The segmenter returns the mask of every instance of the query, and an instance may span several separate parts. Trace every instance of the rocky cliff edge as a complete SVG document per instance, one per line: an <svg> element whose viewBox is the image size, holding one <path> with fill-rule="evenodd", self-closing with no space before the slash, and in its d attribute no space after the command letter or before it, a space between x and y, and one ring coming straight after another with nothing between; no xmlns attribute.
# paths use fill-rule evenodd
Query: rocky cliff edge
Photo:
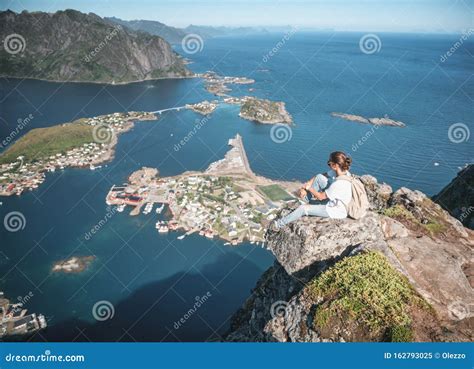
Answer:
<svg viewBox="0 0 474 369"><path fill-rule="evenodd" d="M473 341L474 283L473 233L421 192L402 188L393 193L390 185L378 183L374 177L362 176L372 208L364 218L337 220L306 217L276 232L268 231L265 243L276 257L275 265L263 274L242 308L233 316L227 341L298 341ZM292 209L284 209L280 215L284 215Z"/></svg>

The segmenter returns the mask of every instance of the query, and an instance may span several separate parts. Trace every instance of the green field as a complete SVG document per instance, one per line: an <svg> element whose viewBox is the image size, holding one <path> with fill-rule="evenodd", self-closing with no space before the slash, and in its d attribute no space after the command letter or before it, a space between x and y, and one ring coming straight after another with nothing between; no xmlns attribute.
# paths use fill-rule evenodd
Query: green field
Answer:
<svg viewBox="0 0 474 369"><path fill-rule="evenodd" d="M273 185L261 186L257 186L258 189L266 196L271 200L274 201L285 201L293 199L293 197L289 195L286 191L276 184L271 184Z"/></svg>
<svg viewBox="0 0 474 369"><path fill-rule="evenodd" d="M69 123L67 124L59 125L46 128L38 128L30 131L10 146L0 157L0 164L15 162L19 156L24 156L24 162L30 162L51 156L59 153L63 153L74 148L81 146L86 143L90 143L94 142L92 133L93 127L85 124L77 123Z"/></svg>

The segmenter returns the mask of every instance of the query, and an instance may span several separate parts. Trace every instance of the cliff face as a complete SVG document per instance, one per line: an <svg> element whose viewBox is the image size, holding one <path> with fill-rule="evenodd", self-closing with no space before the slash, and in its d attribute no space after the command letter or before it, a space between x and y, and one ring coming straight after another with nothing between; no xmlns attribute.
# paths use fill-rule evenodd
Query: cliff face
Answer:
<svg viewBox="0 0 474 369"><path fill-rule="evenodd" d="M181 77L190 75L179 56L174 52L169 44L160 37L134 31L103 19L92 13L86 14L73 10L68 10L52 13L35 12L31 13L25 11L19 14L9 11L0 12L0 36L7 46L3 47L0 52L0 74L5 77L34 78L62 81L105 82L129 82L146 79L170 77Z"/></svg>
<svg viewBox="0 0 474 369"><path fill-rule="evenodd" d="M362 176L362 180L366 186L372 210L361 220L334 220L306 217L276 232L269 231L266 236L267 247L273 252L277 260L272 268L265 272L243 307L234 315L227 341L463 341L472 340L474 292L473 233L421 192L402 188L393 193L388 185L378 183L372 176Z"/></svg>
<svg viewBox="0 0 474 369"><path fill-rule="evenodd" d="M433 197L433 201L437 202L453 216L460 220L465 226L471 229L474 229L474 164L470 164L459 172L455 178L438 194Z"/></svg>

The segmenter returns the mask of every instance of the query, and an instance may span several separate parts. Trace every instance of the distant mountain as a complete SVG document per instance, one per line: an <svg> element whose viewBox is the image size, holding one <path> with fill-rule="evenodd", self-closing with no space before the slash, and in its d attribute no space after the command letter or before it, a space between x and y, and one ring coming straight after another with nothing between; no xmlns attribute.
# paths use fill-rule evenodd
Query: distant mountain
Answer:
<svg viewBox="0 0 474 369"><path fill-rule="evenodd" d="M197 34L204 38L209 38L221 36L243 36L251 34L262 33L269 33L265 28L255 27L227 27L221 26L217 27L211 26L207 26L191 25L183 29L184 31L190 34Z"/></svg>
<svg viewBox="0 0 474 369"><path fill-rule="evenodd" d="M148 79L188 76L192 73L187 70L181 58L163 38L141 32L137 32L104 19L92 13L85 14L75 10L59 11L55 13L27 12L17 13L7 10L0 13L0 38L5 44L0 50L0 76L8 77L33 78L62 81L113 82L129 82Z"/></svg>
<svg viewBox="0 0 474 369"><path fill-rule="evenodd" d="M158 21L146 20L137 20L127 21L114 17L110 17L108 18L103 18L109 21L129 28L136 31L140 31L159 36L171 43L180 43L183 38L188 34L196 34L205 39L222 36L239 35L244 36L250 34L263 33L267 33L266 28L248 27L228 27L220 26L216 27L212 26L205 26L191 25L185 28L177 28L169 26Z"/></svg>
<svg viewBox="0 0 474 369"><path fill-rule="evenodd" d="M177 28L169 26L157 21L145 20L137 20L127 21L114 17L105 18L105 19L137 31L141 31L146 32L152 35L160 36L170 43L180 43L183 38L187 33L182 29Z"/></svg>

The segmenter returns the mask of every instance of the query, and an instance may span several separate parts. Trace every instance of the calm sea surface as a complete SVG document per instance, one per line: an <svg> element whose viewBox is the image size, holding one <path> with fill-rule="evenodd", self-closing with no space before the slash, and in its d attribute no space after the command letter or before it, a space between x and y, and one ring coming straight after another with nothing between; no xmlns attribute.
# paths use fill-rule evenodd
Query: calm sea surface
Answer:
<svg viewBox="0 0 474 369"><path fill-rule="evenodd" d="M380 34L381 50L369 56L359 50L360 34L295 33L271 57L268 53L282 39L281 35L206 40L202 52L189 56L194 61L189 67L197 73L212 69L221 75L244 76L257 80L254 85L232 86L234 95L248 94L285 102L295 121L287 141L276 144L271 138L271 126L253 124L238 117L238 107L221 105L186 145L176 152L173 147L189 133L202 117L190 111L165 113L158 121L138 123L131 132L121 135L114 160L97 171L69 169L51 174L39 189L19 197L1 198L0 218L13 210L25 215L26 228L13 234L1 227L0 286L11 300L31 294L25 308L45 314L49 320L49 328L34 339L63 340L216 340L229 328L229 316L243 303L263 271L273 263L273 256L267 251L249 243L233 248L195 235L177 241L177 233L162 235L155 231L156 214L129 217L126 212L113 215L91 239L85 234L107 216L105 195L112 184L122 184L131 172L143 166L158 167L162 176L178 174L186 170L201 170L225 155L228 139L238 133L242 135L252 167L258 174L274 178L303 180L324 169L330 151L345 150L353 156L355 173L369 173L397 188L404 186L435 194L453 178L460 167L474 159L472 140L456 143L449 139L449 127L461 122L472 132L474 90L473 67L474 43L468 41L442 64L440 58L457 40L458 36L436 36ZM0 136L3 140L16 128L18 119L34 116L21 134L33 128L46 127L78 118L129 110L151 111L215 98L206 92L200 79L154 81L118 86L2 79L0 95ZM330 117L330 112L345 112L371 117L389 116L406 123L406 128L382 127L378 129ZM51 265L72 255L93 255L98 257L85 273L76 275L50 274ZM92 316L92 306L103 299L113 304L115 313L112 319L98 323ZM186 315L199 297L207 294L207 300L178 327L174 324Z"/></svg>

